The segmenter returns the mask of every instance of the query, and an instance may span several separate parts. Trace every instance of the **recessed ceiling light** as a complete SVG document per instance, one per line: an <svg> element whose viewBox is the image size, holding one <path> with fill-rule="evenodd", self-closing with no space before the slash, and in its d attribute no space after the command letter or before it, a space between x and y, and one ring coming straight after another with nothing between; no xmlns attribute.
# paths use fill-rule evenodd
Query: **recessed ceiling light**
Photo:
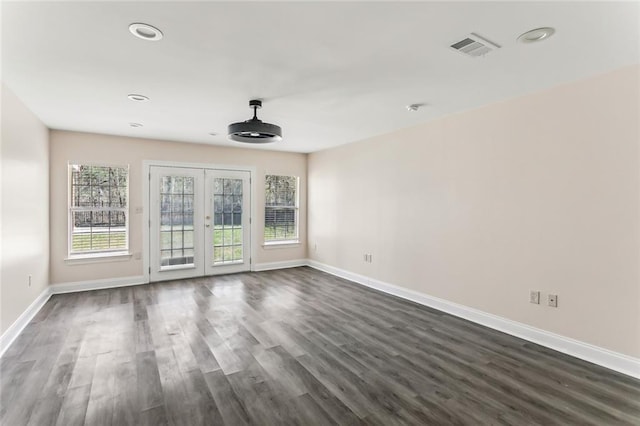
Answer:
<svg viewBox="0 0 640 426"><path fill-rule="evenodd" d="M144 40L153 41L157 41L163 39L163 33L159 29L147 24L143 23L132 23L129 27L129 31L135 36Z"/></svg>
<svg viewBox="0 0 640 426"><path fill-rule="evenodd" d="M209 135L212 136L216 136L219 134L215 132L210 132Z"/></svg>
<svg viewBox="0 0 640 426"><path fill-rule="evenodd" d="M127 96L129 100L140 102L145 102L149 100L150 99L146 96L138 94L130 94L128 95Z"/></svg>
<svg viewBox="0 0 640 426"><path fill-rule="evenodd" d="M533 43L545 40L552 36L555 32L555 29L550 27L543 27L528 31L520 35L516 41L527 44L529 43Z"/></svg>
<svg viewBox="0 0 640 426"><path fill-rule="evenodd" d="M136 128L143 127L143 124L139 123L132 122L128 124L131 125L129 126Z"/></svg>

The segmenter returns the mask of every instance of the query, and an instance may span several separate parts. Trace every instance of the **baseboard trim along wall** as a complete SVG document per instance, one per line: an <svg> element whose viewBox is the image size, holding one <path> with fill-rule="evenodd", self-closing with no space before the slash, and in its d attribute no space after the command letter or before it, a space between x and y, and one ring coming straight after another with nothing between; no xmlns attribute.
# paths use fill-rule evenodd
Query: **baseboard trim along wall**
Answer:
<svg viewBox="0 0 640 426"><path fill-rule="evenodd" d="M18 336L33 319L49 299L52 295L51 288L47 286L41 293L0 337L0 357L4 354Z"/></svg>
<svg viewBox="0 0 640 426"><path fill-rule="evenodd" d="M308 265L308 259L298 259L296 260L285 261L273 262L267 263L255 264L253 270L256 271L263 271L281 269L291 268L295 267L306 266Z"/></svg>
<svg viewBox="0 0 640 426"><path fill-rule="evenodd" d="M550 332L462 305L374 279L312 260L308 260L307 265L313 268L357 283L376 290L427 306L476 323L526 340L593 363L627 375L640 379L640 359L635 358Z"/></svg>
<svg viewBox="0 0 640 426"><path fill-rule="evenodd" d="M113 288L131 286L143 284L147 284L143 275L139 276L123 277L120 278L102 279L67 283L53 284L50 287L52 294L60 294L94 290Z"/></svg>

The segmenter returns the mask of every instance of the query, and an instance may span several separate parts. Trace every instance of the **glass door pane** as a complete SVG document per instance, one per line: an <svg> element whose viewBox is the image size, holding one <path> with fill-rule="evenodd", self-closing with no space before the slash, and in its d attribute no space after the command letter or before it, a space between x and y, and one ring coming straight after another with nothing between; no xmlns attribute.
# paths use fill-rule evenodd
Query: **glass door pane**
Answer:
<svg viewBox="0 0 640 426"><path fill-rule="evenodd" d="M250 270L250 194L249 183L250 173L242 171L207 170L206 177L207 210L205 219L208 227L213 228L206 234L206 255L207 263L205 267L208 274L215 274L237 272Z"/></svg>
<svg viewBox="0 0 640 426"><path fill-rule="evenodd" d="M242 237L243 229L242 225L243 203L243 190L242 179L214 178L213 214L213 257L212 261L216 265L243 261L243 244Z"/></svg>
<svg viewBox="0 0 640 426"><path fill-rule="evenodd" d="M161 270L176 265L194 265L194 182L195 178L190 176L162 176L160 186L160 215L161 219L160 226L160 248Z"/></svg>

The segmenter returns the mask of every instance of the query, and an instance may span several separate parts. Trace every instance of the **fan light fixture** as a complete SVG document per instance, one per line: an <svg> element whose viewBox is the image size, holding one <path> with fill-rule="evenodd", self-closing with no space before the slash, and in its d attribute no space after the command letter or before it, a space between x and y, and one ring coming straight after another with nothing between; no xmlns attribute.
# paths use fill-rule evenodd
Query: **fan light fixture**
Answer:
<svg viewBox="0 0 640 426"><path fill-rule="evenodd" d="M228 126L228 136L229 140L246 143L268 143L282 141L282 132L281 127L274 124L267 123L262 121L257 118L257 109L262 107L262 100L250 100L249 105L254 111L254 117L243 122L239 122L233 123Z"/></svg>

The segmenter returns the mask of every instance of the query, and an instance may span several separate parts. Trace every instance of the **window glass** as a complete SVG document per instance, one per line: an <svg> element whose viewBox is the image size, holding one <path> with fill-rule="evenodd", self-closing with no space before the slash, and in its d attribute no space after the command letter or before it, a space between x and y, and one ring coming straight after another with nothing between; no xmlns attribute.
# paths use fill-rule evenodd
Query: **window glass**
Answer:
<svg viewBox="0 0 640 426"><path fill-rule="evenodd" d="M78 254L95 253L115 251L126 251L128 247L128 166L111 166L72 164L69 167L70 176L69 237L69 251L71 255Z"/></svg>
<svg viewBox="0 0 640 426"><path fill-rule="evenodd" d="M298 241L298 194L299 178L294 176L267 175L265 179L265 213L264 236L265 242Z"/></svg>

